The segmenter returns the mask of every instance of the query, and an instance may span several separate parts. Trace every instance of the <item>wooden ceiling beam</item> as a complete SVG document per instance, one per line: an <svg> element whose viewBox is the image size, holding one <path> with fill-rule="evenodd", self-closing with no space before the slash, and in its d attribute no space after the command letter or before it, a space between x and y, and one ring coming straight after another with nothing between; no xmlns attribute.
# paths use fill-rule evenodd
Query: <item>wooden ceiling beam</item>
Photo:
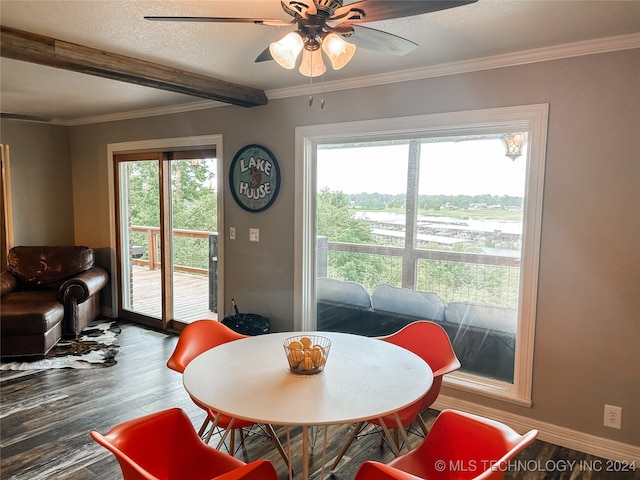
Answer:
<svg viewBox="0 0 640 480"><path fill-rule="evenodd" d="M7 27L1 25L0 56L4 57L48 66L179 93L246 107L265 105L268 101L264 91L154 63L96 49L44 36Z"/></svg>

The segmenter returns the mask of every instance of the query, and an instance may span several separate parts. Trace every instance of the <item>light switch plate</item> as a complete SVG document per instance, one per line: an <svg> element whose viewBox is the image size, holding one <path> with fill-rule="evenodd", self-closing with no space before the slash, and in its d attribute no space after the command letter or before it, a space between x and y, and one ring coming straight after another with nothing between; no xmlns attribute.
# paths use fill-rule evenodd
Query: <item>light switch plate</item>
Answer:
<svg viewBox="0 0 640 480"><path fill-rule="evenodd" d="M249 240L253 242L259 242L259 229L255 228L250 228L249 231Z"/></svg>
<svg viewBox="0 0 640 480"><path fill-rule="evenodd" d="M229 230L229 237L231 240L235 240L236 238L236 228L234 227L230 227Z"/></svg>

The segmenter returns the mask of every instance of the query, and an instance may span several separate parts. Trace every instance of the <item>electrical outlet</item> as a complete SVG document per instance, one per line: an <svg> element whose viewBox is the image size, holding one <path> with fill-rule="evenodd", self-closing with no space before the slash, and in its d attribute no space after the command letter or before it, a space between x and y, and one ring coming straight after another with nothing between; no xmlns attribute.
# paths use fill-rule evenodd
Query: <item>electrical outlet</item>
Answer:
<svg viewBox="0 0 640 480"><path fill-rule="evenodd" d="M622 408L617 406L613 406L605 404L604 407L604 426L617 429L621 429L622 413Z"/></svg>
<svg viewBox="0 0 640 480"><path fill-rule="evenodd" d="M234 227L230 227L229 230L229 236L230 240L235 240L236 238L236 228Z"/></svg>
<svg viewBox="0 0 640 480"><path fill-rule="evenodd" d="M259 242L259 233L260 233L259 229L255 228L250 228L249 233L249 240L253 242Z"/></svg>

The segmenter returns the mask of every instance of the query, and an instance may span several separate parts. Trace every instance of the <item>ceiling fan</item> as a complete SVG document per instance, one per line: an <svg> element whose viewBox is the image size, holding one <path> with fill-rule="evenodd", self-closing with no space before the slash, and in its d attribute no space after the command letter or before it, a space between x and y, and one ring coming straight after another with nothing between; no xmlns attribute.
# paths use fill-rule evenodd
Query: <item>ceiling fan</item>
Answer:
<svg viewBox="0 0 640 480"><path fill-rule="evenodd" d="M361 0L343 6L343 0L281 0L282 9L293 18L289 21L277 19L257 18L163 16L144 16L145 19L155 21L174 21L228 23L253 23L257 25L276 26L292 26L297 24L297 29L290 32L279 40L272 43L256 58L256 62L274 60L281 66L287 69L293 69L298 63L298 58L302 51L302 59L299 65L300 74L310 77L322 75L327 70L322 57L322 51L326 54L335 70L342 68L354 57L356 46L388 54L404 55L415 49L418 45L412 41L393 34L361 25L362 23L393 19L423 14L475 3L478 0Z"/></svg>

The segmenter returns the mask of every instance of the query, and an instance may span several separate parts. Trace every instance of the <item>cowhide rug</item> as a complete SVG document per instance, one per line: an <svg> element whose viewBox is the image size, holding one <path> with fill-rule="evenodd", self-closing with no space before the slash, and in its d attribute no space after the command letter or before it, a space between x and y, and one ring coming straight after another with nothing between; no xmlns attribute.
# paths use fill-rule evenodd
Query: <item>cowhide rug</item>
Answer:
<svg viewBox="0 0 640 480"><path fill-rule="evenodd" d="M113 366L117 363L115 357L119 350L119 346L115 342L117 335L122 331L116 321L107 321L103 319L92 323L82 331L77 340L60 340L44 358L35 358L31 360L23 357L20 361L2 362L0 370L39 370L68 368L79 369L101 368Z"/></svg>

